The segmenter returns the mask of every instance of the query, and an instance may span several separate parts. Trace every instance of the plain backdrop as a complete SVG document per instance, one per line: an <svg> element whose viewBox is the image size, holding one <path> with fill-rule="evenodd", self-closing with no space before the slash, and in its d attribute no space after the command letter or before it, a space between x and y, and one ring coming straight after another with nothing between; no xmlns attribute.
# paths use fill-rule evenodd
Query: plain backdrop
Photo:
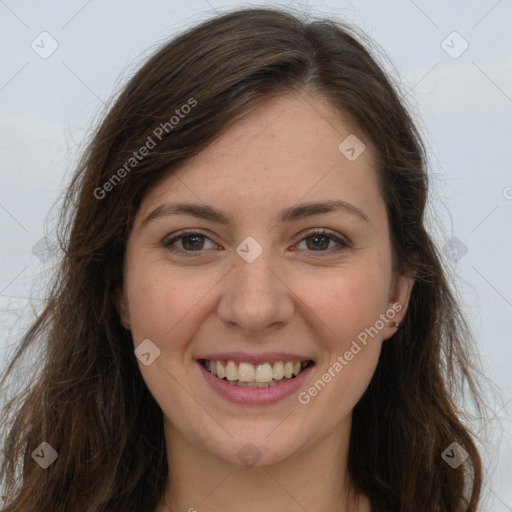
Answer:
<svg viewBox="0 0 512 512"><path fill-rule="evenodd" d="M386 68L400 84L401 93L416 118L429 150L433 194L429 210L434 236L452 269L458 296L476 334L485 371L502 391L488 423L498 432L486 448L487 478L483 510L512 511L512 348L510 341L512 326L512 162L512 0L432 1L395 0L386 2L332 0L327 2L288 2L290 6L318 16L335 17L353 23L370 35L392 62ZM65 186L85 140L110 99L136 69L145 56L174 34L217 13L237 6L258 5L285 6L287 2L266 3L222 2L211 0L166 1L76 0L49 2L0 0L0 365L13 352L22 330L42 304L44 282L56 263L55 236L49 212Z"/></svg>

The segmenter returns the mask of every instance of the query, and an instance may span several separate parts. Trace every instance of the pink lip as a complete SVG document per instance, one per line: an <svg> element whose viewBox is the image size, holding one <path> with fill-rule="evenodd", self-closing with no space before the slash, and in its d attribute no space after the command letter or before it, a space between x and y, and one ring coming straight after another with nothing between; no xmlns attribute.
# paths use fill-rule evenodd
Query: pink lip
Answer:
<svg viewBox="0 0 512 512"><path fill-rule="evenodd" d="M313 366L313 364L304 369L299 375L292 379L268 388L247 388L236 386L214 376L208 371L198 362L199 367L206 380L213 390L221 396L232 403L250 405L266 405L275 403L297 392L304 382Z"/></svg>
<svg viewBox="0 0 512 512"><path fill-rule="evenodd" d="M237 362L241 361L256 364L261 364L267 362L272 364L278 361L288 362L287 361L295 362L313 360L313 358L299 355L282 352L270 352L259 354L255 354L253 355L241 352L224 352L220 353L210 353L197 358L196 359L214 360L227 361L231 360Z"/></svg>

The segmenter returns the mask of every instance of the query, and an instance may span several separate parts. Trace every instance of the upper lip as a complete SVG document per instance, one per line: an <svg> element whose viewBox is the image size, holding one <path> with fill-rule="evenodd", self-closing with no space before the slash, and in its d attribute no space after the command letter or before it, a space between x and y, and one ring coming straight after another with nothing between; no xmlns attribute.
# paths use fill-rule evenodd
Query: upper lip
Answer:
<svg viewBox="0 0 512 512"><path fill-rule="evenodd" d="M203 359L206 360L221 360L219 361L228 360L246 362L254 364L262 364L267 362L272 364L278 361L288 362L289 361L293 362L314 361L311 357L282 352L269 352L258 354L250 354L242 352L220 352L218 353L211 353L195 358L199 360Z"/></svg>

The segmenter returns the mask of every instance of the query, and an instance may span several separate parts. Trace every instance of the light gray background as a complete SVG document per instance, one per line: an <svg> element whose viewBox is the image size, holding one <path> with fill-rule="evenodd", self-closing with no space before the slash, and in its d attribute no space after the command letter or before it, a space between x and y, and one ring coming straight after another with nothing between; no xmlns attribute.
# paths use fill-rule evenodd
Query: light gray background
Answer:
<svg viewBox="0 0 512 512"><path fill-rule="evenodd" d="M440 224L434 224L436 240L442 248L454 235L468 251L457 261L447 261L457 276L456 284L463 306L477 335L485 371L501 390L501 397L493 405L492 427L500 430L486 448L489 479L486 486L487 501L481 510L512 511L512 347L509 340L512 327L512 282L510 269L512 248L512 0L445 1L399 0L384 2L332 0L328 2L290 2L315 14L334 15L360 26L381 46L395 66L390 72L401 81L402 92L415 113L429 149L434 195L430 210ZM137 68L142 59L173 34L227 8L250 4L241 2L217 2L213 0L163 1L79 0L52 2L0 0L0 235L0 365L11 352L21 330L31 319L31 308L40 308L43 284L56 261L52 255L53 225L46 220L50 207L62 191L80 152L80 147L110 97ZM440 45L455 30L470 44L466 51L454 59ZM45 60L31 48L31 42L48 51L51 42L44 30L59 44L57 50ZM462 49L464 42L451 35L447 41L453 56ZM37 249L49 243L49 253L39 253Z"/></svg>

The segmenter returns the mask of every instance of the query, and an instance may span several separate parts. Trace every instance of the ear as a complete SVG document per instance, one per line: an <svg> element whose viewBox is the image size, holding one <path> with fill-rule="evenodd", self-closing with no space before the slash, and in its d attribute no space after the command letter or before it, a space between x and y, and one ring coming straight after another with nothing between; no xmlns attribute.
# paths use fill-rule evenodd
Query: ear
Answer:
<svg viewBox="0 0 512 512"><path fill-rule="evenodd" d="M390 292L388 304L388 309L386 312L386 317L388 320L384 329L382 339L386 340L396 333L398 328L394 325L396 323L400 324L405 316L408 306L412 290L415 280L414 273L406 273L394 276Z"/></svg>
<svg viewBox="0 0 512 512"><path fill-rule="evenodd" d="M121 323L125 329L130 330L131 328L129 312L128 302L123 290L119 289L115 294L116 308L118 312L120 319Z"/></svg>

